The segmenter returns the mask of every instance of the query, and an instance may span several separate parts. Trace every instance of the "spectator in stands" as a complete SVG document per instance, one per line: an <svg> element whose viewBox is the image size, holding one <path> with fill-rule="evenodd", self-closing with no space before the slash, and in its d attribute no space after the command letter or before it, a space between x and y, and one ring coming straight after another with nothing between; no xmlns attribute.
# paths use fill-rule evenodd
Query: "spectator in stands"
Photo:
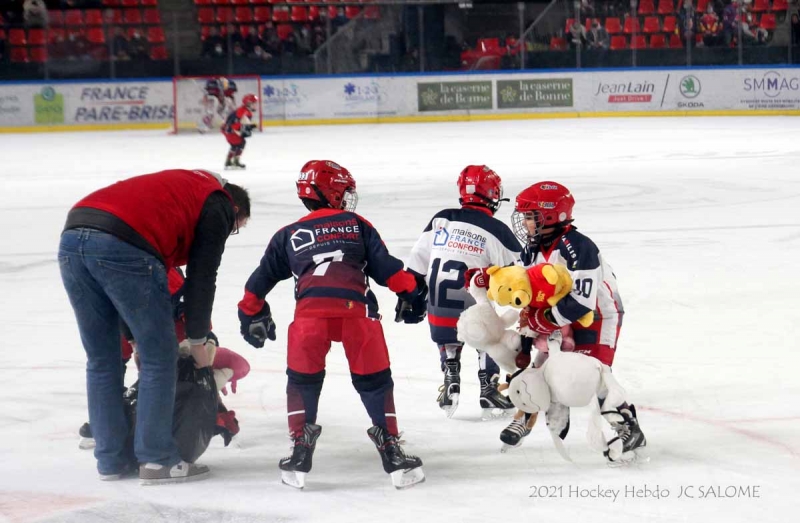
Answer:
<svg viewBox="0 0 800 523"><path fill-rule="evenodd" d="M127 61L131 59L129 42L122 27L117 26L114 30L114 36L112 40L112 44L113 54L116 60L121 61Z"/></svg>
<svg viewBox="0 0 800 523"><path fill-rule="evenodd" d="M247 56L252 59L256 59L264 61L268 61L272 58L271 54L267 53L261 45L256 45L253 50L252 53Z"/></svg>
<svg viewBox="0 0 800 523"><path fill-rule="evenodd" d="M89 60L90 58L88 51L88 44L81 34L71 30L68 35L67 40L64 44L64 53L67 60Z"/></svg>
<svg viewBox="0 0 800 523"><path fill-rule="evenodd" d="M720 35L722 27L718 17L714 9L714 4L708 3L706 12L700 20L700 30L703 37L703 43L705 47L713 47L718 45L720 40Z"/></svg>
<svg viewBox="0 0 800 523"><path fill-rule="evenodd" d="M321 25L315 25L313 30L312 43L312 50L314 53L318 49L324 44L326 40L326 36L324 31Z"/></svg>
<svg viewBox="0 0 800 523"><path fill-rule="evenodd" d="M281 43L276 30L273 24L271 23L266 25L262 35L264 50L269 54L273 56L279 56L281 52Z"/></svg>
<svg viewBox="0 0 800 523"><path fill-rule="evenodd" d="M233 50L237 43L243 48L244 46L244 39L239 31L237 31L233 24L226 24L226 31L225 36L227 44L227 47Z"/></svg>
<svg viewBox="0 0 800 523"><path fill-rule="evenodd" d="M208 35L203 43L202 54L203 57L214 58L224 57L226 53L225 46L225 41L219 34L219 32L216 26L211 26Z"/></svg>
<svg viewBox="0 0 800 523"><path fill-rule="evenodd" d="M129 41L129 53L132 60L146 60L149 55L149 45L139 29L135 29Z"/></svg>
<svg viewBox="0 0 800 523"><path fill-rule="evenodd" d="M571 49L580 48L585 48L587 41L586 30L577 18L573 22L566 37Z"/></svg>
<svg viewBox="0 0 800 523"><path fill-rule="evenodd" d="M242 58L246 56L247 54L244 49L242 42L237 41L233 45L232 52L234 57L238 58Z"/></svg>
<svg viewBox="0 0 800 523"><path fill-rule="evenodd" d="M793 46L797 46L800 45L800 16L797 12L791 15L791 41Z"/></svg>
<svg viewBox="0 0 800 523"><path fill-rule="evenodd" d="M681 39L684 43L684 45L694 46L696 42L695 36L697 28L696 13L693 5L692 0L683 0L683 4L678 13L678 28Z"/></svg>
<svg viewBox="0 0 800 523"><path fill-rule="evenodd" d="M282 54L297 55L298 51L297 41L294 33L289 33L285 40L282 42L281 49Z"/></svg>
<svg viewBox="0 0 800 523"><path fill-rule="evenodd" d="M43 27L47 25L47 17L48 19L47 7L44 0L25 0L24 4L23 4L25 24L29 27Z"/></svg>
<svg viewBox="0 0 800 523"><path fill-rule="evenodd" d="M312 50L312 38L310 26L305 24L300 28L295 27L294 34L297 44L298 52L303 55L311 54Z"/></svg>
<svg viewBox="0 0 800 523"><path fill-rule="evenodd" d="M767 30L759 27L753 23L753 18L751 13L748 12L743 14L741 21L740 20L743 45L757 46L765 44L768 38L769 34Z"/></svg>
<svg viewBox="0 0 800 523"><path fill-rule="evenodd" d="M256 47L262 47L262 40L258 33L258 29L254 26L250 26L248 30L248 35L244 38L243 45L244 49L247 55L250 55L254 53Z"/></svg>
<svg viewBox="0 0 800 523"><path fill-rule="evenodd" d="M723 9L723 42L726 48L730 46L738 30L738 11L739 9L737 0L733 0Z"/></svg>
<svg viewBox="0 0 800 523"><path fill-rule="evenodd" d="M609 49L610 41L609 35L605 28L601 25L599 20L595 20L590 31L587 35L587 41L590 49L600 51L604 51Z"/></svg>
<svg viewBox="0 0 800 523"><path fill-rule="evenodd" d="M337 7L337 14L335 18L331 19L332 31L335 32L342 26L348 23L348 20L345 13L345 9L342 7Z"/></svg>
<svg viewBox="0 0 800 523"><path fill-rule="evenodd" d="M581 18L591 18L596 16L596 12L593 0L581 0L580 6L580 10Z"/></svg>

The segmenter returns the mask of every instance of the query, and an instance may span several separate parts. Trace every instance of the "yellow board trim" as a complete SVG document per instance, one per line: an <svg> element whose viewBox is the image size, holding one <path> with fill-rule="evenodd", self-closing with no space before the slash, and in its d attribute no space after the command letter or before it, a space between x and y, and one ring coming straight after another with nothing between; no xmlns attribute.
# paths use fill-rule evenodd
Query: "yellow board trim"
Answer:
<svg viewBox="0 0 800 523"><path fill-rule="evenodd" d="M87 124L65 125L46 125L11 127L0 127L0 133L29 133L52 132L104 131L111 130L115 131L124 130L164 130L172 128L172 122L149 122L147 123L109 124Z"/></svg>
<svg viewBox="0 0 800 523"><path fill-rule="evenodd" d="M800 116L800 110L751 110L738 109L728 110L616 111L592 112L553 112L444 115L387 116L362 118L278 120L263 120L263 127L323 125L398 123L451 122L513 120L547 119L592 118L653 117L716 116ZM172 128L172 122L150 122L146 123L53 125L24 126L16 127L0 127L0 133L76 132L87 131L130 130L168 130ZM181 126L182 129L192 127Z"/></svg>
<svg viewBox="0 0 800 523"><path fill-rule="evenodd" d="M672 111L616 111L594 112L568 112L506 113L457 115L426 115L404 116L388 116L364 118L332 119L267 120L262 121L264 127L319 125L398 123L447 122L510 120L545 119L586 118L652 117L711 116L800 116L800 110L690 110L686 111L674 110Z"/></svg>

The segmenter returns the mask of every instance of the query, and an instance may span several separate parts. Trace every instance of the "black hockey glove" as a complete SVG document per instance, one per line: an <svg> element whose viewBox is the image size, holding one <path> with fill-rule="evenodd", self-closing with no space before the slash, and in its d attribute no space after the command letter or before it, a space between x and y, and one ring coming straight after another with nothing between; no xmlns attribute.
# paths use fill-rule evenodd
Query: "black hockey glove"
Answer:
<svg viewBox="0 0 800 523"><path fill-rule="evenodd" d="M408 324L415 324L424 320L426 315L427 305L428 288L424 281L418 279L417 286L415 289L409 292L398 293L398 302L395 309L396 313L395 322L402 322Z"/></svg>
<svg viewBox="0 0 800 523"><path fill-rule="evenodd" d="M246 138L251 136L253 131L256 127L256 125L254 124L248 124L243 127L242 132L242 138Z"/></svg>
<svg viewBox="0 0 800 523"><path fill-rule="evenodd" d="M254 315L248 315L239 308L238 313L241 326L240 331L243 337L248 343L257 348L263 347L266 339L276 341L276 326L272 319L269 306L266 302L261 310Z"/></svg>

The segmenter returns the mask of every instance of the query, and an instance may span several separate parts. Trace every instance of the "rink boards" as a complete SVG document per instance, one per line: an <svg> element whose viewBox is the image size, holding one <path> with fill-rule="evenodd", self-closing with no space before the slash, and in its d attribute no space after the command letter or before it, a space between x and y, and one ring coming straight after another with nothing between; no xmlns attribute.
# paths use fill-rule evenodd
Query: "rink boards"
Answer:
<svg viewBox="0 0 800 523"><path fill-rule="evenodd" d="M345 75L302 77L262 77L260 96L264 126L555 118L641 116L800 115L800 69L792 67L765 68L611 69L585 71L551 70L544 72L491 72L412 75ZM0 84L0 132L24 132L121 129L169 129L175 117L172 78L107 81L4 82Z"/></svg>

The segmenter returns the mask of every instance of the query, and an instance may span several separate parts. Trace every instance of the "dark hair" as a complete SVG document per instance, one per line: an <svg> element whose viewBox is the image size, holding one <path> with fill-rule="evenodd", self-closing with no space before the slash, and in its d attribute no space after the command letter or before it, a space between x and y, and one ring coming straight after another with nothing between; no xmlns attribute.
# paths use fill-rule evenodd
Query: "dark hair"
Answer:
<svg viewBox="0 0 800 523"><path fill-rule="evenodd" d="M247 190L233 183L226 183L224 188L231 197L236 207L238 207L238 212L236 218L239 219L249 218L251 214L251 209L250 198Z"/></svg>
<svg viewBox="0 0 800 523"><path fill-rule="evenodd" d="M302 202L307 209L312 212L323 208L327 208L330 206L325 203L315 200L308 198L301 198Z"/></svg>

